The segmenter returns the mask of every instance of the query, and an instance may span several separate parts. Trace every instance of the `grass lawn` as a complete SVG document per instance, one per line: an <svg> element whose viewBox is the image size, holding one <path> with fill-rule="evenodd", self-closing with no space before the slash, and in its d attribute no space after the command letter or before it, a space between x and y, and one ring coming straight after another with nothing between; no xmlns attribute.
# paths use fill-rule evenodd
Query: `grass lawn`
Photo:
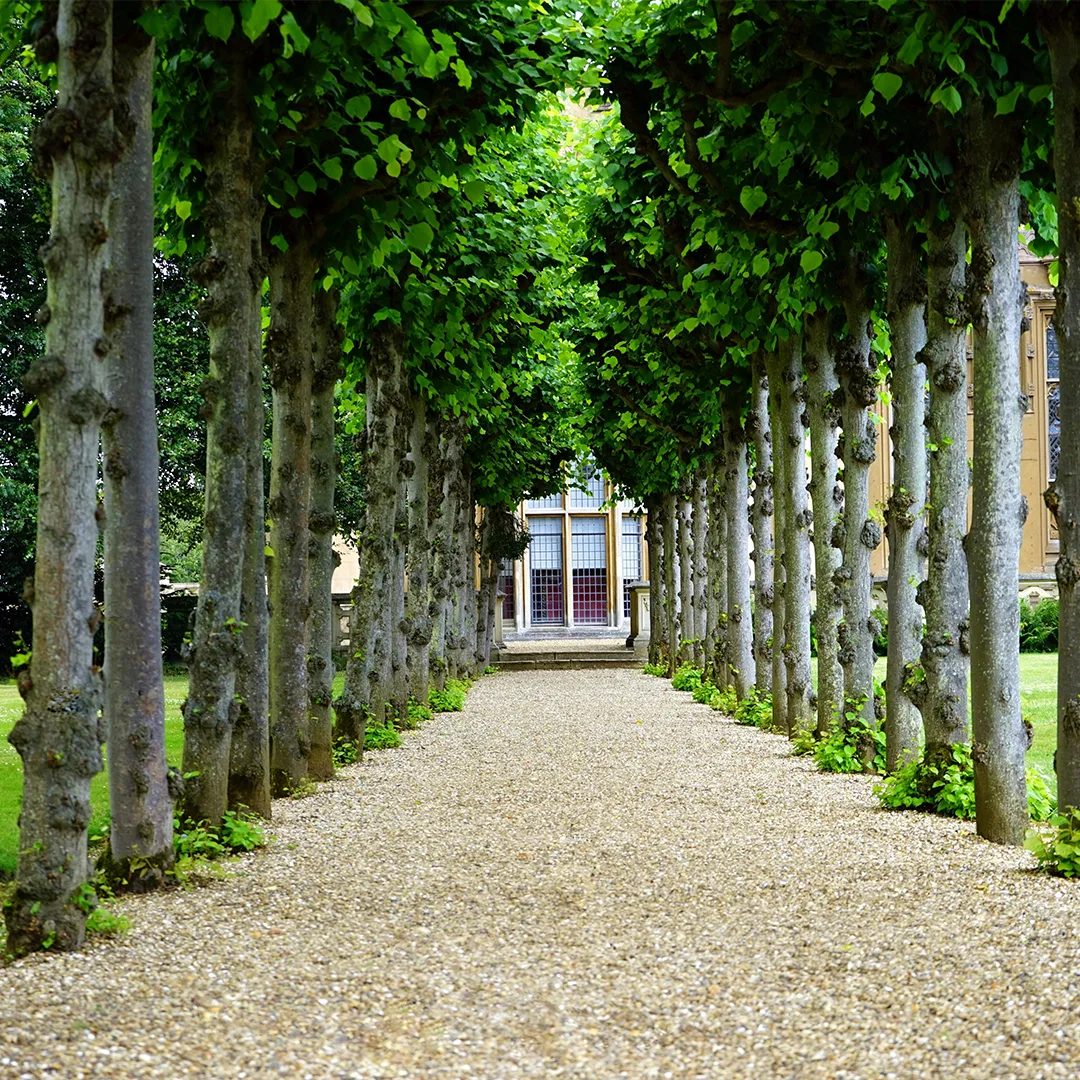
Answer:
<svg viewBox="0 0 1080 1080"><path fill-rule="evenodd" d="M17 859L18 843L17 821L21 799L21 761L7 740L7 736L17 718L21 715L23 706L14 681L0 682L0 880L14 873ZM169 763L180 767L183 744L183 726L179 708L187 694L187 676L165 676L166 752ZM95 824L102 824L107 818L109 800L107 778L104 771L92 780L91 795ZM343 685L343 675L339 674L334 681L334 694L339 696Z"/></svg>

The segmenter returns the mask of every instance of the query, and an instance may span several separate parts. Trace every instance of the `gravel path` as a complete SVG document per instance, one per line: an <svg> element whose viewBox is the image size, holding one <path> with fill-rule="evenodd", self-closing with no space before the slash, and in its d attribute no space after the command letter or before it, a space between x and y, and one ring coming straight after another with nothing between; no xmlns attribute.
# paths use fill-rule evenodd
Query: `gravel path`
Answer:
<svg viewBox="0 0 1080 1080"><path fill-rule="evenodd" d="M243 862L230 883L128 902L133 929L123 942L91 946L82 954L29 959L0 970L0 1077L396 1078L627 1077L868 1080L872 1078L1070 1078L1080 1076L1080 886L1032 875L1027 854L980 843L967 825L875 810L868 779L823 776L786 754L786 740L735 726L659 680L628 671L506 673L480 681L463 714L441 716L394 751L374 754L310 799L275 805L274 847Z"/></svg>

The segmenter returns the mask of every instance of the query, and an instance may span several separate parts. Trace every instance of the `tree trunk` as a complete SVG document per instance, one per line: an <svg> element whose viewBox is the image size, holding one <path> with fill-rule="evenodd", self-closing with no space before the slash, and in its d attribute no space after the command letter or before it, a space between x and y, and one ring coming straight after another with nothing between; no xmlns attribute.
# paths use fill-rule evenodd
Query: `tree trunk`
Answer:
<svg viewBox="0 0 1080 1080"><path fill-rule="evenodd" d="M112 335L114 346L106 360L107 395L111 420L104 428L105 725L109 743L110 862L118 871L117 878L140 890L163 883L162 870L173 863L173 799L169 789L165 749L160 586L157 430L154 391L153 320L154 189L151 114L154 41L137 28L114 48L114 87L126 100L134 126L133 140L115 170L110 216L108 308L121 312ZM130 869L133 857L141 860L141 869Z"/></svg>
<svg viewBox="0 0 1080 1080"><path fill-rule="evenodd" d="M837 358L842 427L844 499L843 519L838 538L841 542L841 565L835 575L843 608L843 619L839 629L839 653L844 675L845 708L841 712L842 724L848 711L859 714L870 727L876 727L873 676L874 663L873 640L876 623L871 624L870 609L873 585L870 556L881 540L881 527L870 515L869 470L876 457L876 427L869 412L878 395L872 351L871 298L869 285L859 252L852 252L840 286L847 318L847 333ZM867 765L872 763L873 747L867 742L863 756Z"/></svg>
<svg viewBox="0 0 1080 1080"><path fill-rule="evenodd" d="M473 669L478 599L476 585L476 518L472 490L471 471L469 465L463 462L459 476L458 492L455 507L455 540L454 549L456 558L452 614L454 633L452 672L456 678L470 678Z"/></svg>
<svg viewBox="0 0 1080 1080"><path fill-rule="evenodd" d="M956 217L940 223L935 210L927 221L928 249L928 338L922 355L931 386L926 438L930 446L928 527L929 545L927 575L918 592L926 622L921 652L924 693L919 704L923 718L925 759L931 763L951 757L952 745L968 741L967 685L968 681L968 581L965 542L969 473L967 450L966 339L967 316L964 297L966 270L966 229Z"/></svg>
<svg viewBox="0 0 1080 1080"><path fill-rule="evenodd" d="M707 517L707 471L699 468L695 474L693 481L692 531L693 563L693 603L694 629L693 664L700 669L706 668L705 642L707 634L707 594L709 586L706 542L708 522Z"/></svg>
<svg viewBox="0 0 1080 1080"><path fill-rule="evenodd" d="M308 244L297 237L285 253L274 250L269 263L271 322L265 341L273 404L269 514L272 557L269 578L270 616L269 637L269 671L271 735L271 790L276 797L290 794L308 776L311 738L307 676L307 620L311 602L309 575L309 519L311 480L311 440L313 348L312 331L313 305L312 291L317 263Z"/></svg>
<svg viewBox="0 0 1080 1080"><path fill-rule="evenodd" d="M750 556L750 536L747 445L745 429L736 410L728 406L725 410L727 477L726 503L728 512L727 535L727 628L729 669L738 700L742 700L750 695L753 685L754 664L753 653L753 630L751 613Z"/></svg>
<svg viewBox="0 0 1080 1080"><path fill-rule="evenodd" d="M253 347L251 320L245 315L258 300L257 272L253 252L253 213L257 198L252 122L248 93L247 48L241 37L227 56L230 69L229 86L209 135L209 153L205 159L207 204L204 214L210 254L191 273L209 291L203 309L209 329L210 374L203 387L207 420L207 454L202 571L190 651L188 698L184 706L184 811L190 819L218 824L228 806L231 734L239 703L235 701L243 576L244 524L242 511L247 494L248 397L250 354Z"/></svg>
<svg viewBox="0 0 1080 1080"><path fill-rule="evenodd" d="M376 724L384 723L388 687L390 635L388 602L394 539L398 466L394 458L395 428L401 420L395 405L404 360L404 338L399 327L385 320L372 333L366 369L365 400L365 464L366 498L364 524L358 549L359 563L357 583L353 591L353 612L350 636L351 646L343 695L336 706L336 739L353 746L361 754L368 717Z"/></svg>
<svg viewBox="0 0 1080 1080"><path fill-rule="evenodd" d="M843 674L839 660L838 628L842 610L834 577L841 562L840 550L832 544L832 534L842 514L843 498L838 476L839 412L834 400L838 384L828 316L818 314L807 321L804 366L807 373L807 403L811 448L811 468L810 491L812 500L816 590L815 624L818 674L816 735L825 738L839 718L843 695Z"/></svg>
<svg viewBox="0 0 1080 1080"><path fill-rule="evenodd" d="M307 663L311 738L309 773L314 780L330 780L334 775L332 752L333 638L333 605L332 582L335 559L333 540L335 524L335 386L342 374L341 349L343 334L337 320L338 292L318 289L313 300L313 356L311 450L309 578L311 601L307 627L308 653Z"/></svg>
<svg viewBox="0 0 1080 1080"><path fill-rule="evenodd" d="M709 594L707 640L707 669L710 679L716 686L724 689L730 684L729 613L728 581L729 577L728 516L725 484L724 453L722 452L710 463L708 487L709 505L709 526L707 537L709 552L708 581Z"/></svg>
<svg viewBox="0 0 1080 1080"><path fill-rule="evenodd" d="M513 513L510 509L485 507L481 524L480 561L481 586L478 601L478 615L475 656L478 670L482 671L489 665L493 646L497 598L497 591L501 560L499 552L503 546L500 540L513 534Z"/></svg>
<svg viewBox="0 0 1080 1080"><path fill-rule="evenodd" d="M408 481L408 530L407 563L408 591L406 596L407 658L408 695L421 704L427 704L429 691L431 642L433 627L430 581L431 557L431 512L429 496L432 475L431 462L437 451L437 426L431 422L426 402L422 395L414 394L412 401L412 423L409 437L412 469Z"/></svg>
<svg viewBox="0 0 1080 1080"><path fill-rule="evenodd" d="M783 471L785 483L784 544L785 579L784 592L784 658L786 673L788 731L793 735L810 731L816 723L811 698L810 627L810 547L809 530L811 518L807 488L805 396L800 335L779 344L778 353L783 437L777 440L776 451L784 455Z"/></svg>
<svg viewBox="0 0 1080 1080"><path fill-rule="evenodd" d="M972 522L968 544L971 615L971 652L973 743L977 833L993 842L1022 845L1028 824L1025 773L1027 739L1020 711L1018 573L1020 543L1027 507L1020 490L1021 422L1028 402L1021 392L1017 355L1023 299L1017 239L1021 126L1014 116L992 117L978 98L968 111L960 189L972 249L967 293L974 338L974 436Z"/></svg>
<svg viewBox="0 0 1080 1080"><path fill-rule="evenodd" d="M247 389L246 492L244 516L244 545L240 618L243 625L236 676L237 709L230 744L228 803L230 810L244 809L269 820L271 816L269 706L269 608L267 590L267 540L264 478L266 414L264 396L264 370L262 350L262 287L252 291L248 308L249 342ZM265 266L261 257L261 212L253 215L253 246L259 282L265 280Z"/></svg>
<svg viewBox="0 0 1080 1080"><path fill-rule="evenodd" d="M921 237L893 216L886 216L888 313L892 349L890 386L892 406L891 438L893 458L892 488L887 506L886 527L889 560L887 592L886 772L892 772L919 757L921 745L921 714L904 689L909 666L917 663L921 649L923 613L916 596L917 583L923 578L923 520L927 479L925 425L925 373L921 353L926 341L925 307L926 281L920 266Z"/></svg>
<svg viewBox="0 0 1080 1080"><path fill-rule="evenodd" d="M73 950L83 942L86 915L79 901L88 879L87 832L90 815L90 779L101 770L100 677L93 665L93 635L98 619L92 587L97 536L97 473L100 424L106 405L101 385L101 353L108 348L101 282L106 262L107 227L115 136L110 102L112 75L112 3L87 4L61 0L56 26L59 102L34 135L40 169L50 175L52 187L51 233L42 255L48 273L46 354L30 364L22 385L39 402L39 501L32 605L34 612L32 664L18 679L27 708L8 736L23 761L23 784L18 867L14 894L5 909L8 952L17 956L45 947Z"/></svg>
<svg viewBox="0 0 1080 1080"><path fill-rule="evenodd" d="M438 690L444 689L449 666L448 658L452 632L450 621L452 607L451 594L454 560L454 527L453 490L458 481L461 453L461 430L459 421L452 419L439 423L441 431L438 441L438 464L433 489L440 494L433 504L435 510L433 551L434 555L431 586L433 613L433 627L429 664L431 681Z"/></svg>
<svg viewBox="0 0 1080 1080"><path fill-rule="evenodd" d="M692 531L693 503L691 497L692 481L686 480L679 497L677 524L678 563L679 567L679 639L678 660L680 664L691 662L693 654L693 640L695 629L693 605L694 588L693 577L694 553Z"/></svg>
<svg viewBox="0 0 1080 1080"><path fill-rule="evenodd" d="M646 530L645 535L648 560L649 590L649 633L648 662L654 665L661 662L665 625L662 596L661 546L662 540L660 524L661 514L661 499L652 497L645 500L646 520Z"/></svg>
<svg viewBox="0 0 1080 1080"><path fill-rule="evenodd" d="M774 505L773 516L773 558L770 602L772 611L771 664L771 706L773 727L780 732L789 733L788 716L787 671L784 660L784 640L786 617L784 594L785 569L786 518L789 511L790 493L785 481L785 468L789 456L784 451L784 431L781 402L781 389L782 383L780 359L778 353L768 353L765 358L768 392L769 430L774 435L772 464Z"/></svg>
<svg viewBox="0 0 1080 1080"><path fill-rule="evenodd" d="M395 426L395 458L397 465L394 535L390 575L391 627L391 662L390 689L388 699L396 716L405 717L408 711L409 681L407 666L408 646L406 612L406 567L409 531L409 475L412 465L408 458L412 415L408 379L403 368L396 398L400 413L398 422Z"/></svg>
<svg viewBox="0 0 1080 1080"><path fill-rule="evenodd" d="M1058 719L1055 763L1059 805L1080 807L1080 666L1074 659L1080 656L1080 525L1080 281L1076 280L1080 270L1080 165L1075 150L1079 137L1077 72L1080 68L1080 15L1075 7L1049 4L1040 10L1040 18L1054 14L1046 32L1054 83L1056 147L1066 149L1053 155L1059 208L1058 237L1060 274L1053 322L1059 345L1060 366L1060 454L1056 476L1045 496L1059 529L1060 547L1056 573L1059 590L1059 657L1073 658L1071 662L1058 665Z"/></svg>
<svg viewBox="0 0 1080 1080"><path fill-rule="evenodd" d="M662 543L664 570L664 600L667 628L667 652L666 659L670 675L674 674L679 648L679 632L677 606L677 568L676 541L677 499L675 493L665 493L663 500Z"/></svg>
<svg viewBox="0 0 1080 1080"><path fill-rule="evenodd" d="M753 441L754 459L753 486L753 502L751 510L751 528L753 540L754 582L754 620L753 635L754 679L756 688L762 693L772 693L772 644L773 544L771 522L774 508L771 435L768 406L769 387L761 356L757 354L753 359L750 415L748 419L748 431Z"/></svg>

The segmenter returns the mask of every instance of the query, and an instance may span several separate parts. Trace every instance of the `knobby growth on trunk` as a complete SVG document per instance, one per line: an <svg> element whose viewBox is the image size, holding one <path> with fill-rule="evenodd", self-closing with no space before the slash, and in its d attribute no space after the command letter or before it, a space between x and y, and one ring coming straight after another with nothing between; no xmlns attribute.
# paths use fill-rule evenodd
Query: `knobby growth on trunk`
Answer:
<svg viewBox="0 0 1080 1080"><path fill-rule="evenodd" d="M24 783L20 823L20 852L14 893L6 910L8 951L17 956L44 947L73 950L84 940L86 914L80 902L88 879L87 828L90 818L89 781L101 769L100 674L93 665L93 636L99 616L94 603L93 576L98 527L97 477L100 424L106 408L100 363L109 351L102 291L88 284L100 282L105 269L112 170L120 148L112 113L112 4L61 0L55 25L44 27L38 42L39 58L57 62L58 100L33 137L38 169L52 181L50 236L41 253L48 275L47 301L38 318L45 322L46 352L29 366L22 385L39 402L39 490L35 572L30 601L34 613L32 663L18 678L27 707L8 737L22 759Z"/></svg>
<svg viewBox="0 0 1080 1080"><path fill-rule="evenodd" d="M772 611L771 666L772 722L776 731L788 733L788 712L787 671L784 660L785 631L786 627L785 589L786 523L791 501L786 472L789 456L784 450L785 432L782 411L782 380L779 356L775 351L765 355L768 386L769 429L773 437L773 559L770 603Z"/></svg>
<svg viewBox="0 0 1080 1080"><path fill-rule="evenodd" d="M728 517L726 498L724 460L720 457L711 462L708 488L709 504L709 525L707 536L709 547L709 604L707 614L710 620L707 630L707 669L714 683L725 689L730 683L730 655L728 635L729 625L728 619L729 599L728 591L729 573Z"/></svg>
<svg viewBox="0 0 1080 1080"><path fill-rule="evenodd" d="M1019 550L1027 506L1020 489L1021 423L1029 403L1021 391L1017 356L1023 300L1017 240L1021 127L1015 116L992 117L980 99L969 106L959 186L971 247L966 293L974 343L974 434L972 519L968 547L971 624L971 683L977 832L996 843L1022 844L1028 824L1025 773L1027 738L1020 711L1018 635Z"/></svg>
<svg viewBox="0 0 1080 1080"><path fill-rule="evenodd" d="M706 665L705 642L707 635L707 612L708 566L706 542L708 524L707 497L707 471L700 467L694 474L692 490L692 528L691 535L693 554L693 635L694 642L692 654L694 666L702 668Z"/></svg>
<svg viewBox="0 0 1080 1080"><path fill-rule="evenodd" d="M727 535L727 614L728 658L732 684L740 701L749 696L754 686L753 636L750 570L749 480L746 431L739 415L733 408L728 407L725 412Z"/></svg>
<svg viewBox="0 0 1080 1080"><path fill-rule="evenodd" d="M892 487L886 511L889 568L887 583L888 630L886 700L886 767L889 773L917 758L921 747L921 717L916 702L905 692L906 675L921 653L923 613L916 596L917 583L922 579L925 548L923 519L927 481L925 415L925 371L920 354L926 342L926 281L920 262L921 237L893 216L886 218L888 295L886 300L892 348L890 385L892 404L891 436L893 463Z"/></svg>

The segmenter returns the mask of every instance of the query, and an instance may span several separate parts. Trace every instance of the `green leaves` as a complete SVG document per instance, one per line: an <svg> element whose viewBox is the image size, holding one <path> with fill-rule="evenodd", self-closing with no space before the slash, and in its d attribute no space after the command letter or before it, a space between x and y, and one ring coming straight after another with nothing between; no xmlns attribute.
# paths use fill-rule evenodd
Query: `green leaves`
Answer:
<svg viewBox="0 0 1080 1080"><path fill-rule="evenodd" d="M358 95L349 98L345 104L345 110L348 115L354 119L361 121L365 119L371 109L372 103L371 98L366 95Z"/></svg>
<svg viewBox="0 0 1080 1080"><path fill-rule="evenodd" d="M240 4L241 18L241 28L250 41L254 42L265 32L271 22L280 15L282 8L280 0L254 0Z"/></svg>
<svg viewBox="0 0 1080 1080"><path fill-rule="evenodd" d="M232 6L227 4L217 4L206 11L204 15L204 24L207 31L211 36L222 41L228 40L235 25L235 16Z"/></svg>
<svg viewBox="0 0 1080 1080"><path fill-rule="evenodd" d="M744 186L740 193L740 203L750 216L765 205L768 200L768 195L761 186Z"/></svg>
<svg viewBox="0 0 1080 1080"><path fill-rule="evenodd" d="M425 252L430 248L435 236L433 229L425 222L419 222L408 229L405 235L405 243L410 249Z"/></svg>
<svg viewBox="0 0 1080 1080"><path fill-rule="evenodd" d="M892 100L902 87L903 81L900 76L890 72L880 72L873 77L872 82L874 89L888 102Z"/></svg>
<svg viewBox="0 0 1080 1080"><path fill-rule="evenodd" d="M999 96L996 101L996 106L995 115L999 116L1013 113L1016 107L1017 102L1023 91L1024 87L1019 83L1013 90L1006 94Z"/></svg>
<svg viewBox="0 0 1080 1080"><path fill-rule="evenodd" d="M378 171L378 165L376 159L371 155L365 155L355 162L353 168L355 175L360 179L366 181L371 181L375 179Z"/></svg>
<svg viewBox="0 0 1080 1080"><path fill-rule="evenodd" d="M805 273L811 272L819 268L823 261L823 256L821 252L814 250L808 250L803 252L800 258L800 268Z"/></svg>

